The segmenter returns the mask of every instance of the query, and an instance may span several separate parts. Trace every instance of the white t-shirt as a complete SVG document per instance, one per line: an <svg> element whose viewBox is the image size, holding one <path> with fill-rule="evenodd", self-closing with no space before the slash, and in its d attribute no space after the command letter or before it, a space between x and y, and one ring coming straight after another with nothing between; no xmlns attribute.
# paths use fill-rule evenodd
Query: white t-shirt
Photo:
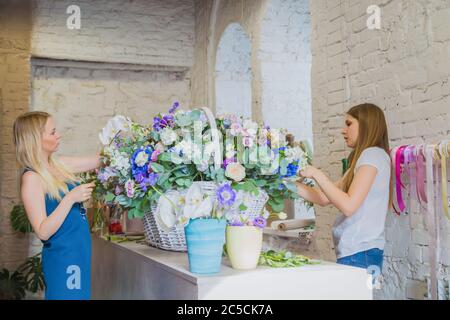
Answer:
<svg viewBox="0 0 450 320"><path fill-rule="evenodd" d="M357 161L354 172L362 165L371 165L377 168L377 174L366 198L354 214L349 217L347 217L341 213L338 217L333 227L333 240L337 257L340 258L352 255L356 253L375 248L383 250L385 242L384 234L385 222L388 210L391 164L390 157L382 148L376 147L369 147L364 150Z"/></svg>

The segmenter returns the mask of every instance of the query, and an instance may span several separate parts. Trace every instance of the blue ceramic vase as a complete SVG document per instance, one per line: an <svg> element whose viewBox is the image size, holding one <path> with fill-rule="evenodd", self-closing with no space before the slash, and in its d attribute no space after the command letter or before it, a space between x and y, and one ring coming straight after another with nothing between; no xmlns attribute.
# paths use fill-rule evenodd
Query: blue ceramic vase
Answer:
<svg viewBox="0 0 450 320"><path fill-rule="evenodd" d="M191 273L206 274L211 274L220 272L222 255L225 239L226 219L206 219L198 218L196 219L191 219L189 223L185 228L186 239L189 262L189 269Z"/></svg>

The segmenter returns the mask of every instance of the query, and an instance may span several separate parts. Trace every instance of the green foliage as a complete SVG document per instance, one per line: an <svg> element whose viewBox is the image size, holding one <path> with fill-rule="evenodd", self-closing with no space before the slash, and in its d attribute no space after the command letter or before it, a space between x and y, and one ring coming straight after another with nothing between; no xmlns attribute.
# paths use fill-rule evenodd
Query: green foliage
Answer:
<svg viewBox="0 0 450 320"><path fill-rule="evenodd" d="M10 215L10 219L12 228L16 231L24 233L29 233L33 232L32 226L31 225L26 214L25 208L24 208L23 204L16 204L13 208Z"/></svg>
<svg viewBox="0 0 450 320"><path fill-rule="evenodd" d="M44 289L44 279L42 267L41 255L40 253L36 255L28 258L17 270L17 272L20 272L23 276L25 280L26 284L25 289L29 291L34 293L38 291Z"/></svg>
<svg viewBox="0 0 450 320"><path fill-rule="evenodd" d="M17 268L14 272L12 272L4 268L0 271L0 300L5 299L24 299L27 290L35 294L38 290L43 290L45 285L42 268L41 253L27 258L24 263ZM13 207L10 218L12 227L16 231L26 233L33 232L31 225L28 220L23 204L18 204Z"/></svg>
<svg viewBox="0 0 450 320"><path fill-rule="evenodd" d="M320 261L313 261L309 258L305 256L301 255L294 255L288 251L281 251L269 250L261 253L259 261L259 265L274 267L278 268L289 267L298 267L308 265L320 264Z"/></svg>
<svg viewBox="0 0 450 320"><path fill-rule="evenodd" d="M12 273L7 269L3 268L0 272L0 300L16 300L23 299L25 296L26 281L24 277L20 272L16 271Z"/></svg>
<svg viewBox="0 0 450 320"><path fill-rule="evenodd" d="M7 299L23 299L28 291L35 293L39 290L43 290L45 285L43 275L40 253L29 258L13 272L10 271L4 268L0 271L0 300Z"/></svg>

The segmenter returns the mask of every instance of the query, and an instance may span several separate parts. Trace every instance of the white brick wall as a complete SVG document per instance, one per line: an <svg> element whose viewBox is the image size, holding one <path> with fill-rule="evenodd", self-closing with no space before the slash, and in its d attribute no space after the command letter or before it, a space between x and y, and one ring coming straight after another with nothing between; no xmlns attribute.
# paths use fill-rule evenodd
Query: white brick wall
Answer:
<svg viewBox="0 0 450 320"><path fill-rule="evenodd" d="M313 147L312 140L311 82L311 18L308 0L272 0L267 2L265 12L260 27L261 42L258 52L258 59L261 65L262 119L271 126L277 128L287 128L297 139L308 140ZM314 210L307 210L301 200L296 200L293 215L299 217L310 218L314 217Z"/></svg>
<svg viewBox="0 0 450 320"><path fill-rule="evenodd" d="M60 153L70 155L82 155L99 151L100 145L98 138L98 133L112 116L119 114L128 116L133 120L143 124L152 123L154 115L160 112L166 112L172 105L174 101L179 101L182 108L189 108L190 98L190 79L180 75L176 72L79 69L55 67L41 67L33 67L33 76L31 84L32 93L31 100L31 109L46 111L54 116L58 129L63 138L63 142L60 148Z"/></svg>
<svg viewBox="0 0 450 320"><path fill-rule="evenodd" d="M34 2L34 29L32 35L32 55L53 58L160 65L183 66L192 66L193 60L194 26L194 0L137 0L133 1L109 0L98 0L94 1L82 0L75 1L63 0L42 0ZM66 14L67 7L74 4L79 5L81 12L81 30L71 30L66 27L66 22L70 14Z"/></svg>
<svg viewBox="0 0 450 320"><path fill-rule="evenodd" d="M343 144L330 142L341 140L338 127L331 126L330 116L343 117L343 113L353 105L363 102L372 102L383 108L388 122L391 146L413 143L434 143L450 135L450 100L448 86L450 75L449 29L450 25L450 2L443 0L429 1L389 1L348 0L344 1L311 1L313 28L312 48L313 52L312 82L313 102L313 124L316 165L336 179L340 173L339 162L343 155L341 151L347 156L350 152ZM410 215L399 217L389 213L386 225L386 240L383 290L374 295L379 298L391 299L420 298L429 272L428 234L423 224L422 212L415 208ZM320 250L330 259L334 258L330 240L331 225L338 210L328 207L317 209L319 230L318 241ZM381 30L370 31L366 27L366 7L372 4L379 4L382 10ZM449 265L447 261L449 246L448 241L443 243L442 256L446 266L444 271L448 273ZM342 88L335 82L340 79L345 82ZM450 230L447 223L443 230L448 234Z"/></svg>
<svg viewBox="0 0 450 320"><path fill-rule="evenodd" d="M216 54L215 77L216 109L216 115L231 113L246 117L251 117L252 113L252 92L251 83L252 79L251 60L251 43L248 36L239 23L231 23L225 30L222 35L218 45Z"/></svg>

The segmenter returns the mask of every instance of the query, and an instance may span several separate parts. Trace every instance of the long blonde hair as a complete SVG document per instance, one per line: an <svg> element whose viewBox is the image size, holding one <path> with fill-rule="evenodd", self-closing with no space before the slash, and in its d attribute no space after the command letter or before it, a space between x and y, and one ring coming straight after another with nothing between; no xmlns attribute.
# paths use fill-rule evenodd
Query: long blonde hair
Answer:
<svg viewBox="0 0 450 320"><path fill-rule="evenodd" d="M21 169L29 168L36 172L40 177L43 183L44 191L53 199L61 200L61 192L64 194L68 192L68 188L66 182L73 183L78 181L77 177L56 158L51 154L48 160L49 165L57 170L61 175L62 179L53 175L44 164L43 160L42 141L42 136L44 132L46 123L48 119L52 116L45 112L37 111L32 112L28 112L18 117L15 121L13 127L14 141L17 161Z"/></svg>
<svg viewBox="0 0 450 320"><path fill-rule="evenodd" d="M359 130L355 148L350 154L348 158L349 163L349 167L343 180L343 190L347 193L354 178L354 170L358 159L363 151L367 148L376 146L385 150L388 155L390 155L388 131L384 113L377 105L366 103L352 107L346 113L359 121ZM393 175L391 170L389 193L389 209L392 205L393 181Z"/></svg>

